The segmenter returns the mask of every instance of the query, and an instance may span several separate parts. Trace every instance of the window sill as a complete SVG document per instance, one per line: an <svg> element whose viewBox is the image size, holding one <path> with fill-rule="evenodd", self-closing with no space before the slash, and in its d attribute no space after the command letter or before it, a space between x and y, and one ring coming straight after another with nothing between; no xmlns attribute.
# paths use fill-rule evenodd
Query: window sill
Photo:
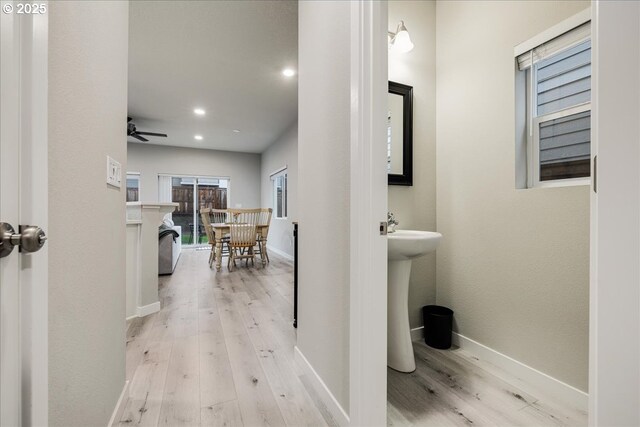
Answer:
<svg viewBox="0 0 640 427"><path fill-rule="evenodd" d="M576 178L574 179L557 180L540 182L532 186L528 187L528 189L547 188L567 187L582 186L591 186L591 178Z"/></svg>

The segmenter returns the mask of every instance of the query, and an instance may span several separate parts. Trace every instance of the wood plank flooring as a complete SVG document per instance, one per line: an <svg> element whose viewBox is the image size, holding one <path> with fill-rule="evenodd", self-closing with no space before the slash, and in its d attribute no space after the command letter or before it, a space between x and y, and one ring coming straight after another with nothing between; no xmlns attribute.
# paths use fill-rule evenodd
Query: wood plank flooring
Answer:
<svg viewBox="0 0 640 427"><path fill-rule="evenodd" d="M508 379L507 375L495 375L496 371L488 366L484 369L478 363L477 359L460 349L438 350L428 347L422 342L413 342L417 368L415 372L408 374L388 369L388 426L407 426L411 425L434 426L587 426L587 414L583 411L562 406L553 400L542 396L533 396L514 386L516 379L511 379L507 382L500 378Z"/></svg>
<svg viewBox="0 0 640 427"><path fill-rule="evenodd" d="M291 263L271 253L271 262L266 268L242 266L230 273L225 268L220 274L208 268L208 251L184 250L173 275L161 277L159 291L162 310L152 315L132 321L127 330L127 378L130 382L129 396L119 421L120 426L320 426L334 425L330 418L325 419L304 386L305 379L294 365L293 350L295 343L295 330L292 326L293 296L293 268Z"/></svg>
<svg viewBox="0 0 640 427"><path fill-rule="evenodd" d="M161 277L159 291L162 309L158 313L132 321L127 330L127 378L130 382L128 395L118 426L317 426L335 425L328 411L319 401L307 379L295 365L293 353L295 330L292 326L293 270L291 263L272 253L269 267L241 267L230 273L225 268L220 274L208 268L208 251L184 250L174 275ZM490 426L526 426L587 425L585 412L563 408L552 400L528 394L478 364L470 355L460 350L442 351L429 348L422 343L414 343L418 370L408 375L388 369L388 425L393 426Z"/></svg>

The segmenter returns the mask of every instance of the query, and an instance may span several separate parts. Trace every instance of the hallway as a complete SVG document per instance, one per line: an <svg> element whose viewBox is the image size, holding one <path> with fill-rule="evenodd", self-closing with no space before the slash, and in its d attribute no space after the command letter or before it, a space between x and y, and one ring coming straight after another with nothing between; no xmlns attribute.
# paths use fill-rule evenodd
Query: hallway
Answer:
<svg viewBox="0 0 640 427"><path fill-rule="evenodd" d="M141 425L150 426L261 426L317 426L333 424L327 412L319 410L304 386L305 377L295 364L292 356L297 334L292 326L293 298L293 266L289 261L270 253L271 263L265 268L243 266L229 273L225 266L220 274L207 267L208 250L184 250L173 275L160 277L161 311L147 317L134 319L128 327L126 349L129 397L119 418L121 426Z"/></svg>

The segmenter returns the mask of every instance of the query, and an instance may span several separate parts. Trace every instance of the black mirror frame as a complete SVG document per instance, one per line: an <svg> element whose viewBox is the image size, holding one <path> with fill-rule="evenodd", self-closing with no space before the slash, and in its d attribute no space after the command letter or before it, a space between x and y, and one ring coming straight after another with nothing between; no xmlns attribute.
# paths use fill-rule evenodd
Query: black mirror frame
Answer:
<svg viewBox="0 0 640 427"><path fill-rule="evenodd" d="M413 87L392 81L389 81L389 93L400 95L403 97L403 174L388 174L388 185L394 185L413 186L413 114L412 110L413 98Z"/></svg>

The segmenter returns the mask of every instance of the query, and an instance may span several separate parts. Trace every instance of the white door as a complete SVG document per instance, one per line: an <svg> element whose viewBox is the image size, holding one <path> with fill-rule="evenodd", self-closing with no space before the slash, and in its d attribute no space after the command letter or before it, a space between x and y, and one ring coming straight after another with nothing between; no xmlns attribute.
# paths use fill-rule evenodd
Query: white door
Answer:
<svg viewBox="0 0 640 427"><path fill-rule="evenodd" d="M598 1L593 3L592 18L594 23L593 76L592 151L597 157L597 170L594 174L591 203L591 256L590 321L589 424L593 426L640 426L640 284L640 79L640 3L627 1Z"/></svg>
<svg viewBox="0 0 640 427"><path fill-rule="evenodd" d="M0 27L0 298L0 426L47 425L47 253L44 234L38 226L46 230L47 220L47 29L46 1L33 4L1 0ZM45 249L37 251L43 244Z"/></svg>

